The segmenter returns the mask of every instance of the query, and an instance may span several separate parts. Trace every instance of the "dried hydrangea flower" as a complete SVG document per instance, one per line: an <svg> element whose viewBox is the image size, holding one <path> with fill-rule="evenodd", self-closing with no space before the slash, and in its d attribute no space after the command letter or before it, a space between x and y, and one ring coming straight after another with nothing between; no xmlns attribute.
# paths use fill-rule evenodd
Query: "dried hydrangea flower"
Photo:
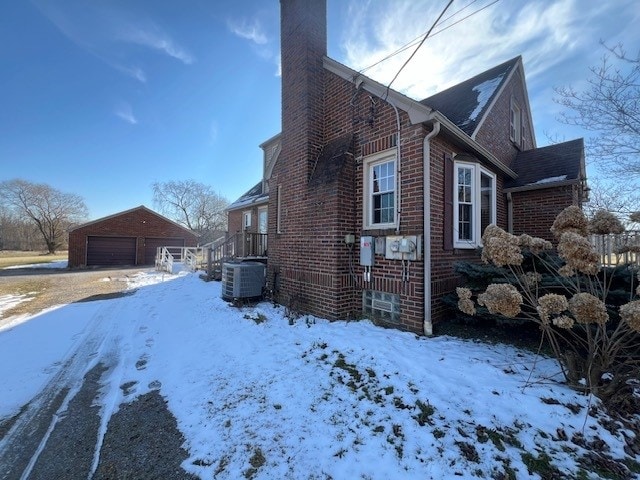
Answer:
<svg viewBox="0 0 640 480"><path fill-rule="evenodd" d="M566 231L560 237L558 248L558 255L565 260L567 265L577 271L590 275L596 274L600 268L599 264L600 258L588 239L574 232Z"/></svg>
<svg viewBox="0 0 640 480"><path fill-rule="evenodd" d="M583 324L589 324L594 323L603 324L608 320L608 316L605 304L598 298L588 293L583 292L574 295L569 301L569 310L573 315L576 321Z"/></svg>
<svg viewBox="0 0 640 480"><path fill-rule="evenodd" d="M476 311L474 303L471 299L472 293L468 288L461 287L457 287L456 291L459 298L458 305L458 309L464 313L471 316L475 315Z"/></svg>
<svg viewBox="0 0 640 480"><path fill-rule="evenodd" d="M626 322L632 330L640 333L640 300L637 300L621 306L619 310L622 320Z"/></svg>
<svg viewBox="0 0 640 480"><path fill-rule="evenodd" d="M611 212L604 210L598 210L589 223L589 229L590 233L603 235L608 234L619 234L625 231L624 227L618 218Z"/></svg>
<svg viewBox="0 0 640 480"><path fill-rule="evenodd" d="M575 271L572 267L568 265L564 265L558 269L558 274L562 277L569 277L574 276L576 272Z"/></svg>
<svg viewBox="0 0 640 480"><path fill-rule="evenodd" d="M517 316L521 310L520 306L523 300L522 296L513 285L507 284L490 284L484 293L478 296L478 304L486 306L490 313L494 314L497 313L510 318Z"/></svg>
<svg viewBox="0 0 640 480"><path fill-rule="evenodd" d="M581 209L576 206L569 206L562 211L556 218L551 228L551 232L558 238L565 232L574 232L585 237L588 232L588 221Z"/></svg>
<svg viewBox="0 0 640 480"><path fill-rule="evenodd" d="M481 258L486 263L492 263L499 267L506 265L522 265L523 257L519 245L519 237L515 236L492 224L486 228L482 237L483 247Z"/></svg>
<svg viewBox="0 0 640 480"><path fill-rule="evenodd" d="M542 274L535 272L524 272L519 278L522 284L528 288L534 288L542 279Z"/></svg>
<svg viewBox="0 0 640 480"><path fill-rule="evenodd" d="M630 215L629 220L632 222L640 223L640 211L636 212L634 212Z"/></svg>
<svg viewBox="0 0 640 480"><path fill-rule="evenodd" d="M574 321L571 317L564 315L557 317L553 319L553 324L559 328L570 329L574 326Z"/></svg>
<svg viewBox="0 0 640 480"><path fill-rule="evenodd" d="M568 309L568 301L563 295L553 294L547 294L542 296L538 300L539 304L537 308L538 313L543 323L548 323L550 315L554 314L556 315L561 313Z"/></svg>
<svg viewBox="0 0 640 480"><path fill-rule="evenodd" d="M538 237L532 237L526 234L519 235L520 241L520 247L529 249L532 253L539 253L544 250L551 250L552 246L551 242Z"/></svg>

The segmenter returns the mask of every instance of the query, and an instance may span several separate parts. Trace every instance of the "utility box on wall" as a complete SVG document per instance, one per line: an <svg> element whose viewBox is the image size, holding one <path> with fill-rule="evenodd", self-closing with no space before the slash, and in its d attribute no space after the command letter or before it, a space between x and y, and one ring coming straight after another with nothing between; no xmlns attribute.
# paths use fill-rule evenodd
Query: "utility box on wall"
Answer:
<svg viewBox="0 0 640 480"><path fill-rule="evenodd" d="M422 259L422 235L409 235L407 236L386 236L386 249L385 258L399 260L409 260L413 261Z"/></svg>
<svg viewBox="0 0 640 480"><path fill-rule="evenodd" d="M362 236L360 239L360 265L365 266L374 266L374 240L372 236Z"/></svg>

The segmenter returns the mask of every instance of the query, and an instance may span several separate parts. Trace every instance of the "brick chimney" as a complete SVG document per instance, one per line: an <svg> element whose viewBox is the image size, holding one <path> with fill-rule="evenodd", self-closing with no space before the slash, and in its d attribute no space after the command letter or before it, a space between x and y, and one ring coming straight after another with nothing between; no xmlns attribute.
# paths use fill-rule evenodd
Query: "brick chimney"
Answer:
<svg viewBox="0 0 640 480"><path fill-rule="evenodd" d="M323 59L327 51L326 0L281 0L281 53L282 75L282 135L283 147L282 156L289 159L292 154L296 159L296 169L308 176L311 162L317 156L318 148L322 143L323 101Z"/></svg>

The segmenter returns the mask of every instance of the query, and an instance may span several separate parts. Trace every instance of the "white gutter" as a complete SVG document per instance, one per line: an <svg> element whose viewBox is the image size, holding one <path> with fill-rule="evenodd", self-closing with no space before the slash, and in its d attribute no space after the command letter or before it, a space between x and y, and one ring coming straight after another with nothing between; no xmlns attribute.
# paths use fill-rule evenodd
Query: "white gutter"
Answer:
<svg viewBox="0 0 640 480"><path fill-rule="evenodd" d="M423 142L423 192L424 230L423 234L424 288L424 312L423 331L426 336L433 336L433 325L431 319L431 237L430 216L431 212L430 191L430 140L439 134L441 125L439 121L435 121L431 132L426 135Z"/></svg>

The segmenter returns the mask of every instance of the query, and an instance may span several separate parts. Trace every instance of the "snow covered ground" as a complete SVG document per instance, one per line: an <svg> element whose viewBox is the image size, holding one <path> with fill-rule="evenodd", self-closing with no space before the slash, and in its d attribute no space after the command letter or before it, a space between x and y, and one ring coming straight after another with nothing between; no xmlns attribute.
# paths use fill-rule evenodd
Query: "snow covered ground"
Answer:
<svg viewBox="0 0 640 480"><path fill-rule="evenodd" d="M281 309L266 302L239 310L220 299L220 283L205 283L195 274L168 275L145 270L130 281L137 293L117 299L72 304L45 312L0 333L0 381L2 385L0 419L16 413L82 348L92 360L69 374L81 376L103 358L111 365L101 396L104 426L117 406L153 389L161 391L177 421L190 456L182 467L201 478L323 479L538 478L545 467L558 469L562 478L576 478L588 446L597 443L601 452L615 459L625 458L623 434L612 434L586 411L597 400L579 395L560 384L556 363L507 346L495 346L447 337L423 338L407 333L377 327L368 322L331 322L309 316L290 321ZM596 472L585 472L585 478L599 478ZM128 382L132 388L119 388Z"/></svg>
<svg viewBox="0 0 640 480"><path fill-rule="evenodd" d="M32 264L20 265L4 267L4 269L8 270L13 269L35 268L42 269L42 268L49 269L62 269L67 268L68 262L67 260L57 260L59 261L54 261Z"/></svg>

